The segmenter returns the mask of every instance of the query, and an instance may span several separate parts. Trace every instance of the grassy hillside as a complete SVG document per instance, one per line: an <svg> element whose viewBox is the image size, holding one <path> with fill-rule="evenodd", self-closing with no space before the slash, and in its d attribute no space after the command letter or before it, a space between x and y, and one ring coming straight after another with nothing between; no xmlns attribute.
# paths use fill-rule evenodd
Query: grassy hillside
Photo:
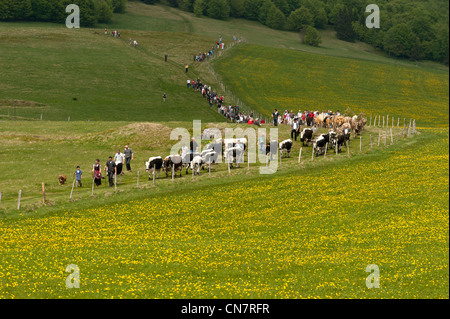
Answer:
<svg viewBox="0 0 450 319"><path fill-rule="evenodd" d="M208 109L203 99L186 88L186 79L196 74L185 74L184 65L192 60L192 53L210 47L213 40L204 37L154 32L122 31L120 40L104 35L103 31L86 29L70 30L60 26L50 26L39 24L31 24L1 23L0 28L0 66L2 73L0 80L0 116L14 115L18 118L30 118L39 119L42 112L45 120L66 120L69 116L74 120L170 121L175 120L188 121L199 118L211 121L221 120L216 113L204 111ZM127 44L130 37L137 39L140 46L136 49ZM165 91L168 95L167 103L163 104L162 96ZM164 62L164 53L169 54L169 62Z"/></svg>
<svg viewBox="0 0 450 319"><path fill-rule="evenodd" d="M399 298L448 298L449 118L448 68L439 65L391 59L361 43L351 44L336 40L332 31L322 31L323 45L317 49L301 44L296 33L271 30L255 22L241 20L217 21L162 6L149 6L131 0L125 14L115 15L112 24L94 29L68 30L60 25L39 23L0 23L0 165L0 190L3 194L0 210L0 298ZM230 175L224 163L209 175L205 170L199 177L185 176L172 180L161 177L154 188L143 168L149 156L167 156L171 150L170 131L178 126L192 130L192 119L201 119L204 127L237 128L239 124L228 124L198 95L185 87L187 77L199 76L217 88L220 80L246 105L267 115L276 107L280 109L351 109L375 115L417 119L419 135L377 143L378 135L387 132L379 127L367 127L362 135L362 153L357 140L351 140L350 155L328 153L326 157L311 158L311 147L304 147L300 165L297 161L301 143L294 143L292 158L283 160L275 175L259 175L259 163L232 170ZM91 168L96 157L102 162L127 143L136 152L132 173L124 175L116 193L104 183L91 197ZM246 40L211 62L216 74L205 63L193 65L186 76L184 66L198 51L208 49L221 33L228 44L234 34ZM65 289L66 265L76 263L81 269L81 289ZM381 289L367 289L365 267L370 264L380 265ZM73 172L78 164L84 172L84 186L74 190L73 201L69 200ZM120 29L121 40L104 35L103 28ZM289 137L289 126L279 126L279 141ZM69 176L67 185L56 184L59 173ZM42 205L41 182L46 184L47 205ZM18 189L23 191L21 211L16 210ZM137 50L127 45L130 37L140 42ZM168 101L163 105L162 92L168 93ZM140 186L138 190L136 170L140 171ZM170 62L162 61L167 52Z"/></svg>
<svg viewBox="0 0 450 319"><path fill-rule="evenodd" d="M247 45L234 50L225 57L215 61L213 65L217 72L222 75L222 80L247 106L267 115L271 114L274 108L293 110L339 110L344 111L349 107L356 112L365 112L366 116L385 115L414 118L422 125L439 125L448 126L449 114L449 92L448 71L434 71L421 68L408 67L376 62L334 57L326 57L314 54ZM245 73L239 72L246 69Z"/></svg>

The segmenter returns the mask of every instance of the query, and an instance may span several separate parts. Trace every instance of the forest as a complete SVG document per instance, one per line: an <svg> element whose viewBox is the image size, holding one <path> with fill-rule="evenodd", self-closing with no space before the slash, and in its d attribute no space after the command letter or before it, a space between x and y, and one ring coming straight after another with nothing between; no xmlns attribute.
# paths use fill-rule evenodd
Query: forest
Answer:
<svg viewBox="0 0 450 319"><path fill-rule="evenodd" d="M334 28L339 39L350 42L361 41L369 44L385 52L390 56L407 58L413 60L433 60L448 65L449 55L449 2L445 0L422 0L418 1L402 0L379 0L375 3L380 9L380 28L367 28L364 23L368 14L365 10L366 6L375 2L371 0L178 0L139 0L148 4L163 4L193 13L198 16L206 16L217 19L241 18L258 21L270 28L298 32L304 32L313 39L310 45L319 45L320 39L316 30ZM24 20L63 23L66 17L65 8L71 2L80 6L82 26L91 27L98 23L109 23L113 18L113 13L125 13L127 0L0 0L0 21L11 21Z"/></svg>

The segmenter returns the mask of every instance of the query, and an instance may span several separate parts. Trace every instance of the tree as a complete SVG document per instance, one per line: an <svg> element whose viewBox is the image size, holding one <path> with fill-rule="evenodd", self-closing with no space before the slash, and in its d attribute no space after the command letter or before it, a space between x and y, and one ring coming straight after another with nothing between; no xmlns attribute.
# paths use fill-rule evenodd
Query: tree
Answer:
<svg viewBox="0 0 450 319"><path fill-rule="evenodd" d="M321 36L319 32L313 27L308 25L306 27L304 39L304 43L309 45L317 47L320 45L321 41Z"/></svg>
<svg viewBox="0 0 450 319"><path fill-rule="evenodd" d="M229 4L227 0L211 0L208 2L207 9L207 15L210 17L218 19L225 19L229 17L230 15L230 8Z"/></svg>
<svg viewBox="0 0 450 319"><path fill-rule="evenodd" d="M299 31L309 25L313 25L313 17L309 10L305 7L301 7L291 13L287 21L288 28L293 31Z"/></svg>
<svg viewBox="0 0 450 319"><path fill-rule="evenodd" d="M108 23L112 20L113 16L113 14L112 3L108 4L107 1L103 0L94 0L95 9L96 17L97 22L104 23Z"/></svg>
<svg viewBox="0 0 450 319"><path fill-rule="evenodd" d="M258 20L259 12L259 8L260 8L262 4L262 0L244 0L244 7L245 11L244 12L244 16L246 19L253 20Z"/></svg>
<svg viewBox="0 0 450 319"><path fill-rule="evenodd" d="M327 25L328 21L327 12L326 14L324 3L318 0L302 0L301 2L302 6L308 9L312 15L313 16L314 26L317 28L323 28Z"/></svg>
<svg viewBox="0 0 450 319"><path fill-rule="evenodd" d="M281 10L281 11L285 16L289 16L289 15L291 12L290 8L286 0L272 0L272 2L277 8Z"/></svg>
<svg viewBox="0 0 450 319"><path fill-rule="evenodd" d="M194 8L193 8L195 16L201 16L205 14L206 10L207 4L205 0L195 0L194 4Z"/></svg>
<svg viewBox="0 0 450 319"><path fill-rule="evenodd" d="M384 48L386 52L395 56L400 57L410 57L411 51L416 42L416 37L412 31L409 28L406 23L401 23L396 25L387 31L384 40Z"/></svg>
<svg viewBox="0 0 450 319"><path fill-rule="evenodd" d="M266 25L267 16L269 11L274 5L271 0L263 0L263 1L259 9L258 17L258 21L263 24Z"/></svg>
<svg viewBox="0 0 450 319"><path fill-rule="evenodd" d="M285 28L286 23L286 19L284 15L281 10L274 6L269 10L269 11L267 15L266 24L268 26L271 28L275 29L282 30Z"/></svg>
<svg viewBox="0 0 450 319"><path fill-rule="evenodd" d="M231 0L230 3L230 15L234 17L244 17L245 12L244 1L245 0Z"/></svg>
<svg viewBox="0 0 450 319"><path fill-rule="evenodd" d="M339 11L339 12L336 18L336 23L335 27L337 38L345 41L352 42L356 39L356 34L353 28L352 24L353 20L352 19L352 15L351 11L347 6L343 6Z"/></svg>
<svg viewBox="0 0 450 319"><path fill-rule="evenodd" d="M112 0L112 5L114 14L115 13L123 13L127 10L126 9L127 0Z"/></svg>

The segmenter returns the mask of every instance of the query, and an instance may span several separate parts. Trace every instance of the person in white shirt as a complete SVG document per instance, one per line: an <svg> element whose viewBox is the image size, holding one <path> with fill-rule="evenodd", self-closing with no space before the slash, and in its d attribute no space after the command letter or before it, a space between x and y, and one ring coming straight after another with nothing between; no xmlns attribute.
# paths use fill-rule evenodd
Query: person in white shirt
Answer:
<svg viewBox="0 0 450 319"><path fill-rule="evenodd" d="M299 132L299 127L298 120L295 116L294 120L291 125L291 139L294 139L296 142Z"/></svg>
<svg viewBox="0 0 450 319"><path fill-rule="evenodd" d="M116 154L115 153L114 160L116 165L117 171L117 175L120 175L122 172L122 170L125 158L125 154L121 153L120 149L119 148Z"/></svg>

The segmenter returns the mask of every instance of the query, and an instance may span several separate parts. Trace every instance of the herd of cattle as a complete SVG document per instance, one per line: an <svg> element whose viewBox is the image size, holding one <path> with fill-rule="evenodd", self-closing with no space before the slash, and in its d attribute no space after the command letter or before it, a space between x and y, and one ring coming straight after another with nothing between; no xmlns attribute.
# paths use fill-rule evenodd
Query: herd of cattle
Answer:
<svg viewBox="0 0 450 319"><path fill-rule="evenodd" d="M176 175L179 171L181 178L182 170L185 169L187 175L190 168L193 174L197 175L206 167L209 171L213 165L217 169L217 165L219 161L219 156L223 156L225 163L229 163L231 169L234 162L238 168L243 159L244 153L247 148L247 138L240 138L236 139L219 139L214 142L207 145L205 150L200 153L195 152L182 155L170 155L164 158L160 156L151 157L145 162L146 170L149 174L149 181L154 173L158 178L162 169L167 178L170 172ZM316 156L322 155L327 147L333 149L337 152L341 152L341 147L350 142L351 133L353 132L355 137L360 134L367 122L366 117L356 116L350 117L335 116L323 118L317 117L314 126L303 129L300 134L300 140L303 146L313 145L313 150ZM289 157L294 142L290 138L279 143L275 139L265 146L265 152L267 156L267 160L272 160L279 150L281 158L284 156ZM328 128L329 132L314 138L319 126Z"/></svg>

